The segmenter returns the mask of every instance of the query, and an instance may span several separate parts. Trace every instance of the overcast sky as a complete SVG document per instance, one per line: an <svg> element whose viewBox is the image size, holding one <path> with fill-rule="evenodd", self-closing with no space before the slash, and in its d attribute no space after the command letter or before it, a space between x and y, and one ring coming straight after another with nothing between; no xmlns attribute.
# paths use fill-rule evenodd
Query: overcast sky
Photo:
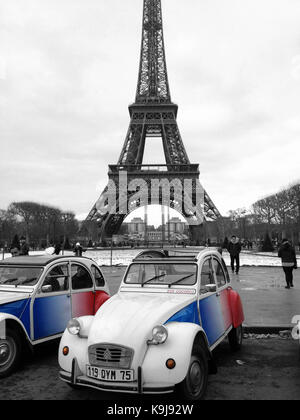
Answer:
<svg viewBox="0 0 300 420"><path fill-rule="evenodd" d="M29 200L48 204L83 215L88 213L107 183L107 165L117 163L129 124L128 104L134 101L137 81L140 48L143 0L0 0L0 208L4 209L13 201ZM178 124L191 162L200 163L201 182L221 212L225 215L231 209L249 206L259 198L299 179L300 129L300 0L162 0L167 63L172 100L179 105ZM151 147L152 160L160 159L160 146ZM146 163L150 163L150 154L146 153Z"/></svg>

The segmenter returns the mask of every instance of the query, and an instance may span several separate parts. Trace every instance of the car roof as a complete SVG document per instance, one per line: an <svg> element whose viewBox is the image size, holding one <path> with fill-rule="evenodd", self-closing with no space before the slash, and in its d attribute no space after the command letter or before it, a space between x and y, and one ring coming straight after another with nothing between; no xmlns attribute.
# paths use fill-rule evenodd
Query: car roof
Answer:
<svg viewBox="0 0 300 420"><path fill-rule="evenodd" d="M62 260L67 260L71 259L75 261L87 260L91 260L89 258L83 257L68 256L46 255L43 255L39 256L23 256L13 257L5 259L0 262L0 266L9 266L7 265L16 266L45 266L49 264L50 263Z"/></svg>
<svg viewBox="0 0 300 420"><path fill-rule="evenodd" d="M179 249L170 250L152 251L147 250L142 252L133 259L133 262L152 262L156 261L168 263L174 262L198 262L202 258L208 256L213 255L219 258L223 258L221 252L216 248L209 248L205 247L205 248L199 250L191 249L177 250ZM171 254L174 253L174 255Z"/></svg>

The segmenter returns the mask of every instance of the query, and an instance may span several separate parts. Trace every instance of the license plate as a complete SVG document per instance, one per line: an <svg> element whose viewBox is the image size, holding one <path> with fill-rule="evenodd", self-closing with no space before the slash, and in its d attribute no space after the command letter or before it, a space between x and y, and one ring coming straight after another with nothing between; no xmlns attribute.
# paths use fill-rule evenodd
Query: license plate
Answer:
<svg viewBox="0 0 300 420"><path fill-rule="evenodd" d="M87 365L87 376L91 378L96 379L103 381L116 382L132 382L134 379L134 371L132 370L124 370L110 369L94 367L89 365Z"/></svg>

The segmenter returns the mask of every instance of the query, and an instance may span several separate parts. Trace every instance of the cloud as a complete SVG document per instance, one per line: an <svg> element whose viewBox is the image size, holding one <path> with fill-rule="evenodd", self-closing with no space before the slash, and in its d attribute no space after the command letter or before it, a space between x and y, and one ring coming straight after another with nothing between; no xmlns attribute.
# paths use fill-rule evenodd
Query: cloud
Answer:
<svg viewBox="0 0 300 420"><path fill-rule="evenodd" d="M138 0L52 0L0 1L1 12L0 19L0 179L4 180L0 190L0 208L4 208L12 201L23 199L46 202L82 215L88 212L106 184L108 164L117 163L129 124L128 106L134 99L137 80L141 31L142 2ZM179 104L178 125L191 161L200 164L202 183L213 200L224 214L231 208L248 206L262 195L270 193L300 177L297 161L299 149L300 120L299 116L300 98L299 58L300 54L300 3L296 0L227 0L163 0L162 0L167 61L172 99ZM152 156L161 156L161 149L153 145Z"/></svg>

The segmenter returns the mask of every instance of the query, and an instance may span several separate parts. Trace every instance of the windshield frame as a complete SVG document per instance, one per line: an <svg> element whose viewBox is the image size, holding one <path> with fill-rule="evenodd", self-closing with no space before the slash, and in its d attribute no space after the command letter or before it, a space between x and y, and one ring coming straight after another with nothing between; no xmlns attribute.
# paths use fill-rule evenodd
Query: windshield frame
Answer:
<svg viewBox="0 0 300 420"><path fill-rule="evenodd" d="M171 261L154 261L148 260L146 261L138 261L131 263L125 273L123 281L122 280L123 285L133 287L138 287L145 288L150 286L155 287L162 287L166 288L177 287L183 288L190 287L195 287L198 282L198 272L199 268L197 262L185 262L179 261L181 262ZM138 282L137 283L127 282L127 277L132 266L138 266L147 265L174 265L179 266L177 265L187 266L191 267L192 266L196 268L195 272L195 276L194 283L190 284L182 284L176 281L174 284L167 282L158 282L160 283L146 282L150 279L146 279L144 283ZM182 274L183 278L184 276L183 272Z"/></svg>
<svg viewBox="0 0 300 420"><path fill-rule="evenodd" d="M36 278L36 282L33 286L33 284L21 284L13 283L9 284L9 283L4 284L0 283L0 288L9 289L13 288L14 289L28 288L33 289L37 287L40 281L45 269L45 267L41 265L23 265L14 264L16 265L8 264L1 264L0 267L0 271L2 267L3 268L22 269L35 269L40 270L40 272Z"/></svg>

